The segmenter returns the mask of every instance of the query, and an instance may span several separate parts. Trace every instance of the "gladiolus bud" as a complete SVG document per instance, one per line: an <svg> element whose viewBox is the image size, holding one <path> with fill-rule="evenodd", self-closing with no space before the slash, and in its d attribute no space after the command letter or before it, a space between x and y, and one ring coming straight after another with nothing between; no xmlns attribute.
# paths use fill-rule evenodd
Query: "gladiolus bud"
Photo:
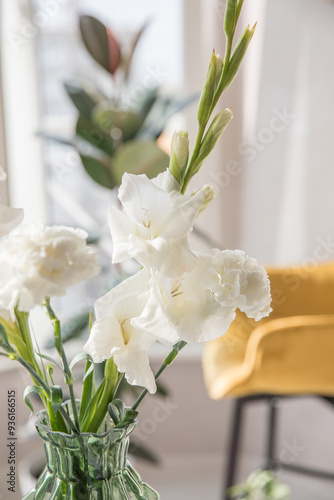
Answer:
<svg viewBox="0 0 334 500"><path fill-rule="evenodd" d="M234 79L238 71L242 61L246 53L249 44L252 38L255 31L256 23L251 30L248 25L244 31L237 44L234 50L231 58L229 64L227 73L224 79L223 86L224 90L228 88Z"/></svg>
<svg viewBox="0 0 334 500"><path fill-rule="evenodd" d="M217 114L211 123L203 139L201 147L199 153L198 158L195 164L193 173L196 173L199 169L205 158L208 156L215 146L218 140L231 120L233 116L231 109L226 109L221 112Z"/></svg>
<svg viewBox="0 0 334 500"><path fill-rule="evenodd" d="M227 37L230 37L234 33L236 25L237 19L237 0L227 0L227 1L224 20L224 30L225 32Z"/></svg>
<svg viewBox="0 0 334 500"><path fill-rule="evenodd" d="M173 136L172 140L171 149L171 153L169 165L169 169L172 174L177 181L181 184L187 167L189 154L189 146L188 131L176 131Z"/></svg>
<svg viewBox="0 0 334 500"><path fill-rule="evenodd" d="M217 55L216 55L214 49L210 62L205 82L202 91L199 103L197 115L199 125L204 126L207 122L210 116L212 110L212 106L216 92L223 69L223 60Z"/></svg>

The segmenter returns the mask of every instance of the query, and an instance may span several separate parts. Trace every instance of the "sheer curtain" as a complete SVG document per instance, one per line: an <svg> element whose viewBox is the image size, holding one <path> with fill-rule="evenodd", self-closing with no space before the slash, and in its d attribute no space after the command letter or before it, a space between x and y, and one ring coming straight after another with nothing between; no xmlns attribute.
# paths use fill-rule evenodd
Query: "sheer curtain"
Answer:
<svg viewBox="0 0 334 500"><path fill-rule="evenodd" d="M241 26L258 21L257 28L241 72L221 103L221 107L232 107L234 117L217 149L203 170L202 180L215 186L217 198L198 221L199 226L214 238L222 248L241 248L262 262L282 264L316 262L334 257L334 128L333 124L334 106L333 90L334 84L334 2L330 0L254 0L245 3ZM188 38L187 59L193 71L187 72L191 86L199 88L205 74L207 64L213 45L222 55L224 51L224 38L222 30L222 19L225 2L218 0L197 0L200 22L195 36ZM191 114L189 128L195 130L196 115ZM189 0L190 8L195 3Z"/></svg>
<svg viewBox="0 0 334 500"><path fill-rule="evenodd" d="M255 120L251 121L239 149L242 157L243 171L240 179L242 196L239 200L241 204L240 246L262 261L281 264L298 263L313 264L318 261L334 258L334 147L334 128L333 124L334 106L333 90L334 86L334 3L329 0L266 0L259 25L263 30L261 58L257 96L251 88L247 99L254 97L258 103Z"/></svg>

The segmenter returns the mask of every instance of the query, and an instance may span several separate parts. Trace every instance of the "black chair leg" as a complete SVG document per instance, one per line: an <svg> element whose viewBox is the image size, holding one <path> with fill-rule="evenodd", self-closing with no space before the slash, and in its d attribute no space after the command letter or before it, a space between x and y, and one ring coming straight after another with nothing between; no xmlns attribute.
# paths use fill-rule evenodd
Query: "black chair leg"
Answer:
<svg viewBox="0 0 334 500"><path fill-rule="evenodd" d="M224 489L222 499L225 500L230 500L227 491L228 488L235 485L238 450L240 442L241 432L242 418L242 414L243 406L247 398L240 398L235 401L234 406L232 428L232 432L229 445L228 462L225 477Z"/></svg>
<svg viewBox="0 0 334 500"><path fill-rule="evenodd" d="M280 404L280 398L276 397L269 398L269 412L268 425L267 444L266 457L267 461L265 469L274 469L277 464L276 453L276 436L278 413L278 408Z"/></svg>

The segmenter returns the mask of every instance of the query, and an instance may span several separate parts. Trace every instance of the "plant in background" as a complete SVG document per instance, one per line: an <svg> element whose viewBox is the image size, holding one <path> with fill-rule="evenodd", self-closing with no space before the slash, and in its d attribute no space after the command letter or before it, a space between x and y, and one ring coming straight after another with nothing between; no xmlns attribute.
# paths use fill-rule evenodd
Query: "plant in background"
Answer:
<svg viewBox="0 0 334 500"><path fill-rule="evenodd" d="M156 82L149 86L142 86L139 91L132 94L130 82L131 65L139 42L149 23L147 23L137 32L128 48L118 40L110 28L94 17L87 15L81 15L79 21L81 36L87 50L93 58L110 76L111 97L107 96L99 89L90 83L72 80L64 82L66 92L77 109L78 115L75 131L75 138L71 140L44 133L44 137L72 146L77 150L86 171L95 182L107 188L112 189L119 186L124 172L139 174L145 173L149 178L155 177L168 167L169 157L158 144L161 135L169 118L193 101L194 96L183 99L162 95Z"/></svg>
<svg viewBox="0 0 334 500"><path fill-rule="evenodd" d="M109 223L114 246L113 262L121 262L131 258L137 260L142 269L98 299L95 304L95 316L90 318L90 335L82 352L69 363L63 345L60 321L52 308L50 298L64 294L67 287L98 273L97 255L86 245L85 232L63 227L46 228L20 225L0 241L0 307L7 312L0 321L0 345L4 356L17 361L28 370L34 382L25 390L24 399L31 409L30 394L37 394L46 408L40 413L36 427L44 441L48 463L35 488L25 499L64 498L74 500L98 498L156 500L159 494L143 482L127 461L128 436L135 427L139 406L146 394L156 392L156 381L187 344L211 340L224 334L235 317L236 307L258 321L271 312L270 284L264 268L240 251L213 251L205 254L193 251L187 240L197 218L214 198L213 188L204 185L192 193L185 194L189 182L196 174L232 118L231 109L225 109L211 119L216 103L234 78L254 31L247 27L232 52L233 35L243 1L228 0L224 27L228 43L224 61L213 52L198 108L198 133L193 151L190 156L187 132L176 132L173 139L169 169L150 180L146 175L124 174L119 192L120 208L109 208ZM42 305L52 324L58 359L44 355L34 341L28 315L35 305ZM131 384L141 386L144 390L128 409L116 394L123 377ZM153 375L149 360L149 350L157 340L172 348L158 371ZM74 394L73 366L82 361L86 363L80 398ZM54 382L54 369L63 375L70 400L64 401L63 388ZM105 359L103 379L96 385L95 368Z"/></svg>
<svg viewBox="0 0 334 500"><path fill-rule="evenodd" d="M281 482L271 471L265 470L257 470L251 474L243 484L232 487L228 490L231 499L256 500L291 500L291 493L290 488Z"/></svg>

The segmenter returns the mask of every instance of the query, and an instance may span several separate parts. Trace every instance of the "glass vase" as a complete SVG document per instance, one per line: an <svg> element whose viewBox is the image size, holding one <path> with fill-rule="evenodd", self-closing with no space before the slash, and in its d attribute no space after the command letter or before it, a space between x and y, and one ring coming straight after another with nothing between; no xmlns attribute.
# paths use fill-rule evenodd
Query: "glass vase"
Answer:
<svg viewBox="0 0 334 500"><path fill-rule="evenodd" d="M159 495L152 488L143 482L138 474L129 463L127 455L129 440L129 435L134 429L136 424L132 423L125 428L116 428L111 426L109 418L103 425L104 432L98 434L84 433L78 435L52 431L49 424L47 412L44 410L38 413L39 419L36 423L37 430L44 442L46 458L46 465L37 482L36 487L25 496L22 500L159 500Z"/></svg>

